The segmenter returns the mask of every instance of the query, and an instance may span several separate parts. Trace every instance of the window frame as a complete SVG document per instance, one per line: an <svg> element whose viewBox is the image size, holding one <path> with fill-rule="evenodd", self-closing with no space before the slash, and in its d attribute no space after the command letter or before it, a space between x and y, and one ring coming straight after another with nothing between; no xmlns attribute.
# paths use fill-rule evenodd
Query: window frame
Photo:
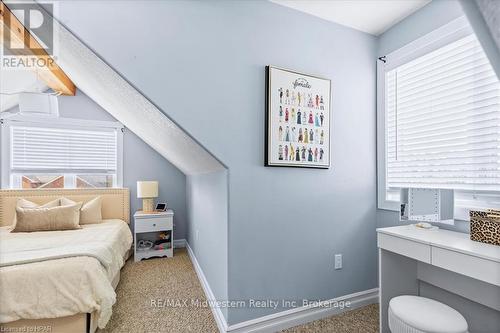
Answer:
<svg viewBox="0 0 500 333"><path fill-rule="evenodd" d="M461 190L454 190L455 197L454 218L456 220L465 221L470 222L469 211L472 210L483 210L487 208L493 208L488 202L495 201L497 207L500 200L500 192L496 191L483 191ZM456 204L457 199L455 198L458 196L465 197L465 199L472 202L471 205L464 205Z"/></svg>
<svg viewBox="0 0 500 333"><path fill-rule="evenodd" d="M94 131L105 130L115 130L117 134L117 167L114 188L121 188L123 185L123 140L124 126L120 123L116 121L101 121L71 118L57 118L45 116L32 116L16 114L3 116L0 120L1 156L1 161L0 166L1 170L0 183L2 189L13 189L11 166L11 158L12 158L10 130L11 126L23 126L42 127L59 128L72 130L90 130ZM73 175L78 173L78 169L68 173L67 170L40 170L40 173L50 174ZM63 188L77 188L75 187L65 187ZM84 174L89 174L86 170Z"/></svg>
<svg viewBox="0 0 500 333"><path fill-rule="evenodd" d="M386 72L451 43L474 33L466 17L462 16L429 33L377 60L377 205L378 209L393 211L400 211L400 201L392 200L388 199L388 195L386 179L387 170L386 165L386 110L385 91L386 83L385 76ZM465 209L468 207L460 207Z"/></svg>

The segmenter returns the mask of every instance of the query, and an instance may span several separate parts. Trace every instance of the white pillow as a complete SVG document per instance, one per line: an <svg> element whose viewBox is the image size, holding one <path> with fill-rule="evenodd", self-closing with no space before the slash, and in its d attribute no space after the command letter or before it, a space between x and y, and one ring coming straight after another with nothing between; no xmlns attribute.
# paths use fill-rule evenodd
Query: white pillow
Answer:
<svg viewBox="0 0 500 333"><path fill-rule="evenodd" d="M81 207L80 214L80 225L85 224L96 224L102 222L102 198L99 196L87 202ZM61 206L73 205L77 203L65 197L61 197L60 202Z"/></svg>

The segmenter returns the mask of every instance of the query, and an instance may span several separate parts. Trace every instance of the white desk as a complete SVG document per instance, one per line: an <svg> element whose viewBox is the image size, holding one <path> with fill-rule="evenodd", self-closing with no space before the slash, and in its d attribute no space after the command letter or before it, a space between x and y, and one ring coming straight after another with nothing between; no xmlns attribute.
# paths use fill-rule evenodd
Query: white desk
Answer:
<svg viewBox="0 0 500 333"><path fill-rule="evenodd" d="M387 325L387 314L388 302L392 297L403 294L420 295L420 281L425 282L500 312L500 247L471 241L468 234L442 230L423 230L410 226L393 227L377 229L377 236L379 251L380 322L380 333L390 332Z"/></svg>

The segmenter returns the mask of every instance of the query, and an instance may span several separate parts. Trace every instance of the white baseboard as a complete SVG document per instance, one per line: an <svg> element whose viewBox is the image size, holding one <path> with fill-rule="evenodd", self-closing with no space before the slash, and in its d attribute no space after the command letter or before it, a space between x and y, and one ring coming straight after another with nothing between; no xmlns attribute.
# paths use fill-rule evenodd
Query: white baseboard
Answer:
<svg viewBox="0 0 500 333"><path fill-rule="evenodd" d="M360 307L378 302L378 298L379 292L378 288L367 290L335 298L308 306L299 307L269 315L231 325L228 325L225 318L222 313L220 308L216 307L211 307L212 312L220 332L223 333L268 333L275 332L316 320L321 319ZM216 299L204 274L202 269L189 245L186 241L185 245L208 301ZM325 306L328 304L337 304L342 301L345 303L349 302L351 306L342 308L333 306Z"/></svg>
<svg viewBox="0 0 500 333"><path fill-rule="evenodd" d="M367 290L339 297L310 306L299 307L269 315L229 326L226 332L235 333L260 332L265 333L278 332L285 329L317 320L321 319L347 311L378 302L378 288ZM350 302L350 306L342 308L333 306L326 306L329 304L337 304L342 301Z"/></svg>
<svg viewBox="0 0 500 333"><path fill-rule="evenodd" d="M186 247L190 258L193 264L196 273L199 279L206 296L207 300L216 300L216 299L205 276L201 267L198 262L194 253L189 245L189 243L185 242ZM228 325L224 317L220 308L218 307L211 307L212 312L217 325L220 332L223 333L227 332Z"/></svg>
<svg viewBox="0 0 500 333"><path fill-rule="evenodd" d="M187 243L186 239L174 239L174 245L173 243L174 248L185 248Z"/></svg>

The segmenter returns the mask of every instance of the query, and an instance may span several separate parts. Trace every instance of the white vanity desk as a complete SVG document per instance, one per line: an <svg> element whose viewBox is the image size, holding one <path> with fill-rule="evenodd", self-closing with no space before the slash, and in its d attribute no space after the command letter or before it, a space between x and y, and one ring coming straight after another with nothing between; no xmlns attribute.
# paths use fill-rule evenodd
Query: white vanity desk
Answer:
<svg viewBox="0 0 500 333"><path fill-rule="evenodd" d="M420 283L424 282L488 307L500 312L500 247L471 241L468 234L442 230L422 230L409 225L377 229L377 236L379 252L380 322L380 333L389 332L387 321L387 315L388 303L392 297L403 294L420 295Z"/></svg>

